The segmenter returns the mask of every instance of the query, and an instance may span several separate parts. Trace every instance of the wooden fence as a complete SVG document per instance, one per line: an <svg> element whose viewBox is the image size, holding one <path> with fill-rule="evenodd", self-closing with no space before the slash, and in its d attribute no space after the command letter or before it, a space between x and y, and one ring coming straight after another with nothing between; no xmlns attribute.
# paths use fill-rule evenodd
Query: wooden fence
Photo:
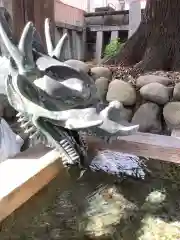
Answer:
<svg viewBox="0 0 180 240"><path fill-rule="evenodd" d="M43 41L44 41L44 20L46 17L50 18L52 22L52 26L54 26L54 1L50 0L2 0L1 2L1 6L7 8L7 9L11 15L12 19L12 26L14 35L17 40L18 40L21 33L25 25L28 21L33 21L37 29L41 36Z"/></svg>

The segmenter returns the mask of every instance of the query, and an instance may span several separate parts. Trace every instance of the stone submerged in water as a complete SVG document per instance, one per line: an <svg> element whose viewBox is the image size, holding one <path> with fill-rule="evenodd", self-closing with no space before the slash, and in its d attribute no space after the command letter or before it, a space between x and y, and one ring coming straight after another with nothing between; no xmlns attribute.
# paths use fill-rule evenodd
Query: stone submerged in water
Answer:
<svg viewBox="0 0 180 240"><path fill-rule="evenodd" d="M119 152L107 150L105 150L98 152L98 153L92 161L90 165L90 169L93 171L102 171L115 176L119 178L127 176L143 179L145 178L145 165L141 162L140 158L134 155L127 154Z"/></svg>
<svg viewBox="0 0 180 240"><path fill-rule="evenodd" d="M135 124L139 124L139 131L142 132L157 133L155 134L161 133L162 129L161 120L161 112L160 108L157 104L153 103L145 103L144 105L143 103L135 113L132 119L132 123Z"/></svg>
<svg viewBox="0 0 180 240"><path fill-rule="evenodd" d="M139 76L141 77L137 78L136 82L136 86L139 88L140 88L150 83L159 83L165 86L167 86L171 84L172 82L172 80L167 77L155 75L142 75L144 76Z"/></svg>
<svg viewBox="0 0 180 240"><path fill-rule="evenodd" d="M106 99L109 102L116 100L120 102L125 106L131 106L135 104L136 100L136 92L133 86L129 83L127 83L121 80L115 79L109 85L109 86Z"/></svg>
<svg viewBox="0 0 180 240"><path fill-rule="evenodd" d="M160 105L162 105L166 104L169 100L170 97L169 90L168 88L159 83L150 83L144 86L140 89L140 95L141 95L143 99L156 103Z"/></svg>

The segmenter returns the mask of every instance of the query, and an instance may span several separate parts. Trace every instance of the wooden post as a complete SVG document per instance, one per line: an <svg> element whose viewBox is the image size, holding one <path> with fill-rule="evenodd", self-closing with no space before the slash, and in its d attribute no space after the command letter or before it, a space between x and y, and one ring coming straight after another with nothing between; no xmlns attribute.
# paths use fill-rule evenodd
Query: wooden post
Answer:
<svg viewBox="0 0 180 240"><path fill-rule="evenodd" d="M83 50L84 46L83 39L83 34L81 31L80 33L76 31L76 37L77 41L76 39L76 45L77 59L79 60L83 60L84 56L83 58L83 52L84 48Z"/></svg>
<svg viewBox="0 0 180 240"><path fill-rule="evenodd" d="M50 18L51 22L53 40L54 38L54 31L55 27L54 14L54 1L50 0L37 0L39 1L31 0L10 0L12 3L12 10L13 28L13 32L16 40L17 39L18 40L25 25L28 21L32 21L35 24L36 28L40 35L42 39L43 43L45 43L44 28L44 24L45 18Z"/></svg>
<svg viewBox="0 0 180 240"><path fill-rule="evenodd" d="M65 43L65 48L64 46L65 50L65 60L72 59L73 56L72 55L71 41L70 37L71 38L70 30L66 29L63 29L63 34L66 33L67 33L68 37L67 41Z"/></svg>
<svg viewBox="0 0 180 240"><path fill-rule="evenodd" d="M54 1L52 0L38 0L34 1L34 17L35 25L41 37L43 42L45 43L44 28L44 24L45 18L49 18L51 20L51 24L52 36L54 40L55 19L54 21Z"/></svg>
<svg viewBox="0 0 180 240"><path fill-rule="evenodd" d="M111 41L114 40L116 40L118 37L118 31L112 31L111 34Z"/></svg>
<svg viewBox="0 0 180 240"><path fill-rule="evenodd" d="M96 62L99 63L101 59L102 50L103 40L103 32L101 31L99 31L95 34L97 34L96 37L97 35L96 40Z"/></svg>
<svg viewBox="0 0 180 240"><path fill-rule="evenodd" d="M78 59L77 50L77 34L75 30L72 30L71 41L72 49L73 59Z"/></svg>
<svg viewBox="0 0 180 240"><path fill-rule="evenodd" d="M34 23L35 22L34 11L34 0L24 0L24 7L25 15L24 13L25 17L25 20L26 22L31 21Z"/></svg>
<svg viewBox="0 0 180 240"><path fill-rule="evenodd" d="M13 34L15 38L16 41L18 41L25 24L25 19L24 4L24 0L12 0L12 13L13 25L12 23L13 30Z"/></svg>

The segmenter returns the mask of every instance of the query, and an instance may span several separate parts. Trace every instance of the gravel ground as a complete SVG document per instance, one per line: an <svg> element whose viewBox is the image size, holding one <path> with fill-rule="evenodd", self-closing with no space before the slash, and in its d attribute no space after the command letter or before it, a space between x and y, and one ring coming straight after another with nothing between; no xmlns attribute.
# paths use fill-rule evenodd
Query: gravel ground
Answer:
<svg viewBox="0 0 180 240"><path fill-rule="evenodd" d="M66 175L60 176L47 187L39 194L17 211L8 219L1 224L0 240L72 240L91 239L140 240L180 240L180 190L179 183L173 183L168 180L160 180L155 178L142 181L127 180L119 184L114 184L114 179L102 174L97 173L95 174L88 174L80 181L75 183L68 180ZM69 189L63 191L62 188Z"/></svg>
<svg viewBox="0 0 180 240"><path fill-rule="evenodd" d="M141 69L135 69L132 67L126 67L110 65L106 67L108 67L112 72L113 74L113 78L121 79L127 81L131 80L132 78L136 78L135 79L141 75L145 75L149 74L162 76L167 77L173 80L174 83L179 82L180 82L180 72L168 71L156 71L142 72Z"/></svg>

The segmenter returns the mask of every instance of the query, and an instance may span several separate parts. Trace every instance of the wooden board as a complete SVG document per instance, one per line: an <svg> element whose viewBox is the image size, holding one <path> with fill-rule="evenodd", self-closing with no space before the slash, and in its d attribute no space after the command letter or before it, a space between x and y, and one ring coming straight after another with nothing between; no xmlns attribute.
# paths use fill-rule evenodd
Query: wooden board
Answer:
<svg viewBox="0 0 180 240"><path fill-rule="evenodd" d="M127 136L120 137L119 140L113 141L111 145L106 144L99 140L94 138L95 137L89 137L88 140L91 151L94 151L94 155L96 153L95 149L108 149L115 150L126 153L133 154L139 156L155 159L156 159L168 162L176 163L180 164L180 139L170 136L157 135L155 134L138 133L138 134Z"/></svg>
<svg viewBox="0 0 180 240"><path fill-rule="evenodd" d="M59 174L63 167L59 158L59 153L53 150L53 152L41 145L39 145L35 148L29 149L12 159L8 159L0 164L0 221L4 220L8 216L14 211L27 201L34 195L50 182Z"/></svg>

